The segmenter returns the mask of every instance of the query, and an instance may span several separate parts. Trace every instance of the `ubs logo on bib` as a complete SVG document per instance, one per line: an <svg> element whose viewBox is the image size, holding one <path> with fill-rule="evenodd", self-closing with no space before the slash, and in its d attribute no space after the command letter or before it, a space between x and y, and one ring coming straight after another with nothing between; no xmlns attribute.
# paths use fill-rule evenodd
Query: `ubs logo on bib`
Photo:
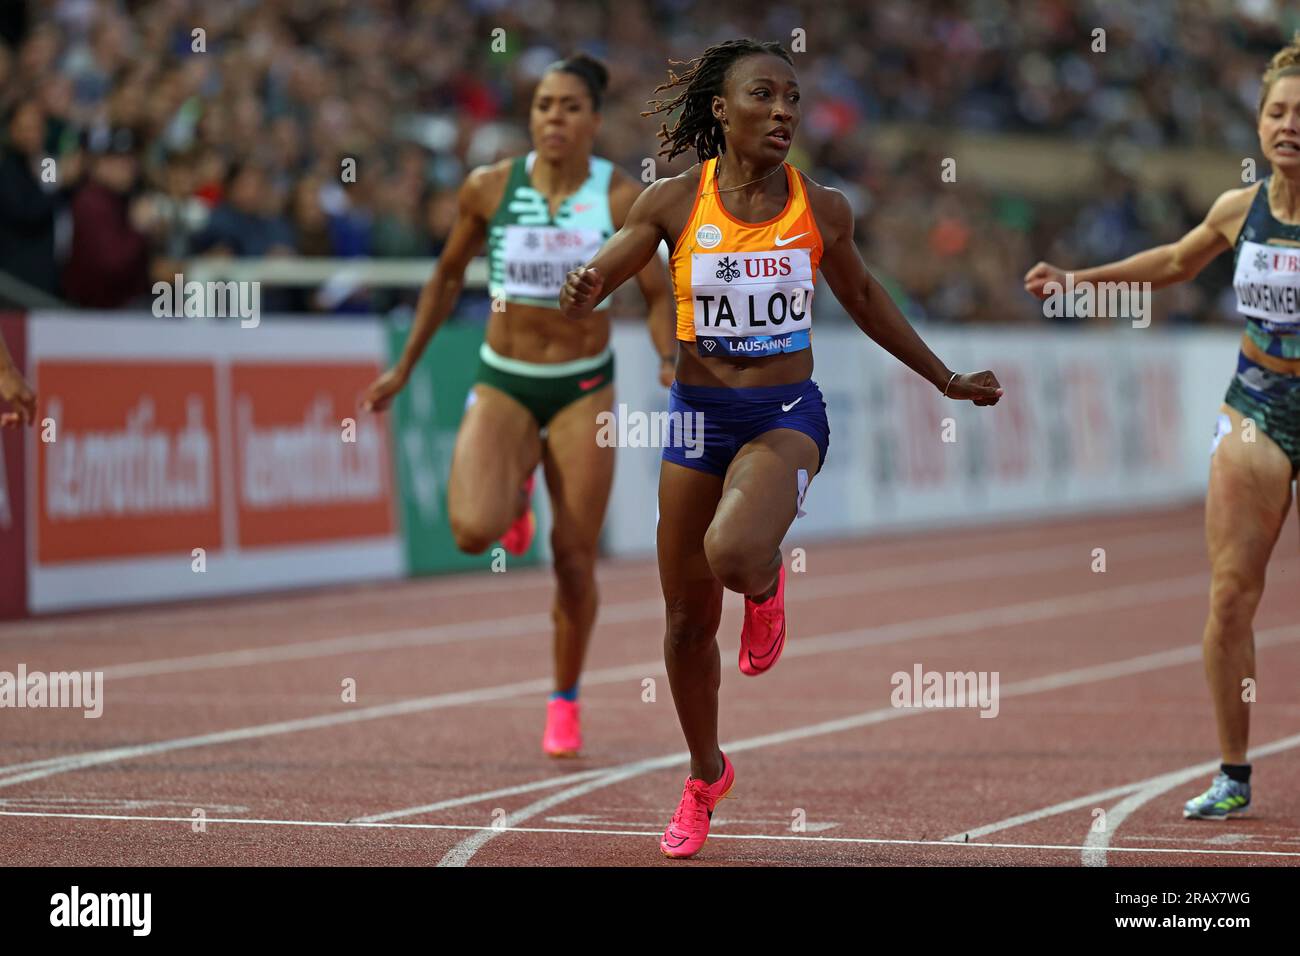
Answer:
<svg viewBox="0 0 1300 956"><path fill-rule="evenodd" d="M697 243L704 248L713 248L721 242L722 236L720 228L712 224L703 224L697 229L696 236Z"/></svg>

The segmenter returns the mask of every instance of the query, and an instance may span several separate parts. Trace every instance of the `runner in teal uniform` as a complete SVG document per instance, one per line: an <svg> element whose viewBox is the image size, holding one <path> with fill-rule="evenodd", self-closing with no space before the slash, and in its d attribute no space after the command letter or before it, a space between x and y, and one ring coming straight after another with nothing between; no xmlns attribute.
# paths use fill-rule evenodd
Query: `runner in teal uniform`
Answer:
<svg viewBox="0 0 1300 956"><path fill-rule="evenodd" d="M599 537L612 483L615 448L597 442L599 413L612 410L614 367L607 311L594 322L572 322L558 311L557 302L567 271L586 261L623 222L641 184L592 153L608 73L600 62L581 54L549 66L534 93L530 116L532 152L473 170L459 192L459 215L434 274L420 297L415 320L400 360L370 387L365 407L381 412L403 386L433 334L454 309L469 261L487 244L492 311L453 455L448 493L449 520L459 549L477 555L499 540L512 555L528 551L536 526L530 503L536 465L543 465L553 518L551 541L557 589L553 607L555 691L550 698L542 749L551 756L573 756L582 748L577 687L598 604L594 572ZM636 276L647 305L650 333L660 357L660 382L669 386L676 357L671 294L664 265L656 259Z"/></svg>
<svg viewBox="0 0 1300 956"><path fill-rule="evenodd" d="M1106 282L1149 282L1155 289L1193 278L1219 253L1233 248L1237 310L1246 321L1236 373L1228 389L1214 432L1205 525L1211 566L1210 613L1202 636L1205 668L1214 704L1222 763L1208 790L1183 804L1184 818L1221 820L1247 813L1251 807L1251 767L1247 760L1252 685L1256 677L1253 620L1263 592L1269 558L1291 504L1292 482L1300 465L1300 35L1273 57L1263 76L1257 116L1258 142L1273 171L1262 182L1222 193L1202 223L1177 242L1142 252L1122 261L1074 272L1075 285ZM1041 261L1025 276L1025 289L1043 299L1050 291L1048 283L1064 283L1064 271Z"/></svg>
<svg viewBox="0 0 1300 956"><path fill-rule="evenodd" d="M568 271L584 263L614 231L608 195L614 167L606 158L589 157L589 175L576 192L567 197L553 216L546 198L532 185L531 176L537 155L535 151L511 161L504 194L488 228L489 291L495 301L554 310L558 291ZM607 345L598 355L540 366L503 357L486 340L481 347L477 380L504 391L529 409L540 426L545 427L557 412L599 384L614 381L614 357Z"/></svg>

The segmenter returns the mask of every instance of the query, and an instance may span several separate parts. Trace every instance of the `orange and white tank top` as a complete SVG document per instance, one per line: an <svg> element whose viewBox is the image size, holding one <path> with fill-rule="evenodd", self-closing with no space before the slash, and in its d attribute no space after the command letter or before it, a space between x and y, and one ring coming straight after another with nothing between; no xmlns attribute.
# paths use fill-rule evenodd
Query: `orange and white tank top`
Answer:
<svg viewBox="0 0 1300 956"><path fill-rule="evenodd" d="M801 175L790 163L783 164L790 194L785 209L770 221L749 224L733 217L722 205L714 177L718 158L703 162L693 210L671 254L670 268L677 308L677 340L694 343L700 355L761 356L809 348L814 284L823 246Z"/></svg>

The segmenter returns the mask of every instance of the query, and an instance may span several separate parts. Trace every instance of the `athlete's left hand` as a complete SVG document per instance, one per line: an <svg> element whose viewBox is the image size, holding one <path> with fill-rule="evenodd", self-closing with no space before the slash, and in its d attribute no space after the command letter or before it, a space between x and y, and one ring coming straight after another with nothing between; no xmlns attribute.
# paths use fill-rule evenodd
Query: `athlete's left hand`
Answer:
<svg viewBox="0 0 1300 956"><path fill-rule="evenodd" d="M675 368L676 362L675 358L665 358L661 359L659 367L659 379L661 386L667 388L671 387L675 379Z"/></svg>
<svg viewBox="0 0 1300 956"><path fill-rule="evenodd" d="M969 400L978 406L996 405L1004 393L993 372L987 370L978 372L957 374L952 380L946 391L946 398L957 400Z"/></svg>

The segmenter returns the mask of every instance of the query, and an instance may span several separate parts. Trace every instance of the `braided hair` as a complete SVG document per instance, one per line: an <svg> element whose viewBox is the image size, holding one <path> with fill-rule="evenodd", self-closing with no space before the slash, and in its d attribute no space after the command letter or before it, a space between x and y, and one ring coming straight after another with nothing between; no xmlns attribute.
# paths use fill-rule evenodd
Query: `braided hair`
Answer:
<svg viewBox="0 0 1300 956"><path fill-rule="evenodd" d="M745 38L727 41L708 47L702 55L689 61L670 60L669 80L655 89L656 93L684 87L673 99L649 99L652 109L641 112L642 117L682 110L676 122L670 129L665 121L657 134L663 142L658 155L666 155L669 162L677 155L694 147L700 161L725 153L725 140L722 126L712 113L712 98L722 94L727 71L739 60L752 54L770 54L778 56L793 66L792 58L779 42L762 42ZM671 65L684 65L688 67L680 76L671 69Z"/></svg>

